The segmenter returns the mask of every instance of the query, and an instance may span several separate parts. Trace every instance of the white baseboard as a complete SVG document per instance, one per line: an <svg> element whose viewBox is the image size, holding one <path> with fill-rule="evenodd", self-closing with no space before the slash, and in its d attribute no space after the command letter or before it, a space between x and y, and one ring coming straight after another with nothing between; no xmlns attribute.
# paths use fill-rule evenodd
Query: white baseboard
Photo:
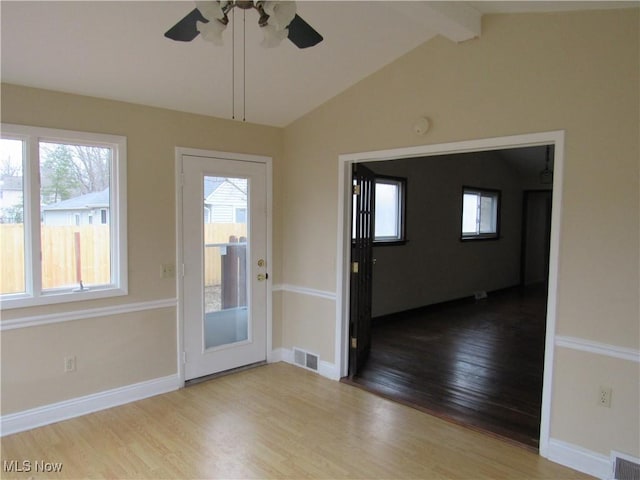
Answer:
<svg viewBox="0 0 640 480"><path fill-rule="evenodd" d="M284 362L291 363L293 358L293 354L291 350L286 349L282 348L278 348L273 350L272 350L270 356L269 354L267 359L268 363ZM291 355L291 361L286 360L287 355Z"/></svg>
<svg viewBox="0 0 640 480"><path fill-rule="evenodd" d="M335 364L323 360L319 360L317 373L324 377L334 380L340 380L340 374L339 370ZM274 350L273 350L270 356L270 362L275 362L282 361L291 364L300 368L304 368L294 362L294 357L293 350L285 348L279 348Z"/></svg>
<svg viewBox="0 0 640 480"><path fill-rule="evenodd" d="M179 376L176 374L106 391L72 399L7 415L0 417L0 437L50 424L150 397L179 389L181 385Z"/></svg>
<svg viewBox="0 0 640 480"><path fill-rule="evenodd" d="M319 363L319 367L318 370L319 374L323 376L332 380L337 380L341 379L339 370L335 364L321 360Z"/></svg>
<svg viewBox="0 0 640 480"><path fill-rule="evenodd" d="M611 462L609 457L570 443L550 438L546 452L540 452L543 456L552 461L568 467L601 479L611 479Z"/></svg>

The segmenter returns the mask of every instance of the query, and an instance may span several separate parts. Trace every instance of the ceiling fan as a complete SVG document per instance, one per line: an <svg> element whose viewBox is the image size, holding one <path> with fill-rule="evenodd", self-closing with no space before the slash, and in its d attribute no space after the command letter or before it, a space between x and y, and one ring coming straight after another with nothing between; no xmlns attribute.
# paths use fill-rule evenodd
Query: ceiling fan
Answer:
<svg viewBox="0 0 640 480"><path fill-rule="evenodd" d="M222 45L222 34L229 22L228 14L235 8L243 10L255 9L259 14L258 24L264 33L264 38L261 44L266 47L275 47L286 37L300 49L311 47L322 41L323 37L297 14L295 1L243 0L215 0L213 1L196 1L196 7L163 35L169 39L187 42L191 41L200 34L202 38L215 44Z"/></svg>

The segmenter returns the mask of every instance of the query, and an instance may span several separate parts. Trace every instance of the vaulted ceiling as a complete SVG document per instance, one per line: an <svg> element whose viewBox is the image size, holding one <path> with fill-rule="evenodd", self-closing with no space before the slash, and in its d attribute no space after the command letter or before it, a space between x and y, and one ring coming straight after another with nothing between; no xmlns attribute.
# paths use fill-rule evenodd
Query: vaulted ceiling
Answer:
<svg viewBox="0 0 640 480"><path fill-rule="evenodd" d="M324 42L302 51L286 40L279 47L267 49L260 46L262 35L255 10L247 10L243 29L243 13L235 13L235 27L224 32L225 46L219 47L198 38L188 43L176 42L163 37L164 32L194 8L194 3L187 1L57 2L1 1L1 75L4 82L112 99L220 117L278 126L284 126L436 35L441 35L456 43L481 36L481 18L483 13L519 12L631 6L631 2L540 2L298 1L298 14L324 36Z"/></svg>

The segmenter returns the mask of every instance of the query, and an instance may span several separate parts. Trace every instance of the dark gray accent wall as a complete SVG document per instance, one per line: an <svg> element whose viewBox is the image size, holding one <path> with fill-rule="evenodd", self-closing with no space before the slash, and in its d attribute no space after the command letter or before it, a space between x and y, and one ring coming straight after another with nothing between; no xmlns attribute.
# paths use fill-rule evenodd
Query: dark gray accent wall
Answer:
<svg viewBox="0 0 640 480"><path fill-rule="evenodd" d="M407 245L374 247L373 304L373 317L474 295L478 291L492 291L517 285L520 281L522 202L523 189L532 183L532 179L525 176L520 169L499 152L479 152L462 154L367 163L368 167L378 174L407 177L407 197L406 214ZM460 241L461 225L462 185L501 190L501 220L499 240Z"/></svg>

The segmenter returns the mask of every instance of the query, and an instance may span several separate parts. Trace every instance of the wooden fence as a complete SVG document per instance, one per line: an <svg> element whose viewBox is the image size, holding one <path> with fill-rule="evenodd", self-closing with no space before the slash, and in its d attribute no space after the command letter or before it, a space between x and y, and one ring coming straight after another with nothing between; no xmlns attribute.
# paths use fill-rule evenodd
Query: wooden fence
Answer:
<svg viewBox="0 0 640 480"><path fill-rule="evenodd" d="M246 237L247 233L246 224L234 223L215 223L213 224L205 224L205 247L204 274L205 286L221 285L222 281L222 264L221 255L226 250L230 237Z"/></svg>
<svg viewBox="0 0 640 480"><path fill-rule="evenodd" d="M76 233L79 234L81 257L81 276L84 285L110 283L110 252L109 225L69 226L50 226L42 225L42 245L43 289L45 289L78 284L76 257ZM15 293L24 291L25 282L24 269L24 232L22 224L0 224L0 293ZM231 236L247 236L246 224L217 224L205 224L205 244L226 244ZM221 285L221 273L220 247L205 248L205 285Z"/></svg>
<svg viewBox="0 0 640 480"><path fill-rule="evenodd" d="M41 228L42 276L42 287L46 289L79 284L75 250L79 249L81 262L80 277L85 285L110 283L110 252L109 225L71 226L43 226ZM22 224L1 224L0 229L0 292L5 293L23 292L25 285L24 266L24 232Z"/></svg>
<svg viewBox="0 0 640 480"><path fill-rule="evenodd" d="M16 293L23 292L25 288L24 265L24 230L22 224L0 224L0 293Z"/></svg>

